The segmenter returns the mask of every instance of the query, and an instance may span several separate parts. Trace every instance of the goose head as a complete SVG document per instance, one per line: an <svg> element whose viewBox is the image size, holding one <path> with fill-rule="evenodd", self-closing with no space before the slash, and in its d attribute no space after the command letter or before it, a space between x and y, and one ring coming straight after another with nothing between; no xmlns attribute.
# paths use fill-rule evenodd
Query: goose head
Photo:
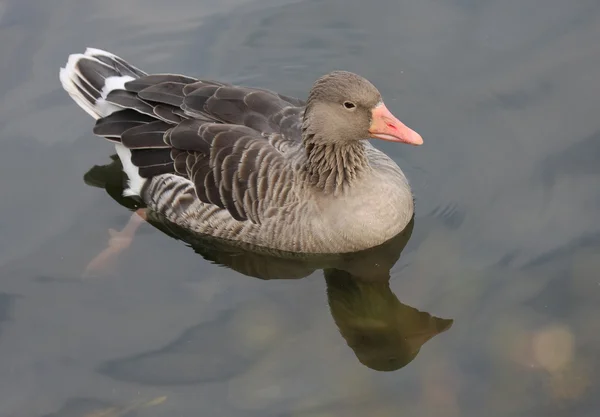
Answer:
<svg viewBox="0 0 600 417"><path fill-rule="evenodd" d="M309 94L303 124L304 134L318 137L321 142L332 144L352 143L363 139L372 138L414 145L420 145L424 142L419 134L408 127L390 112L384 103L381 94L373 84L364 78L351 72L341 71L334 71L323 76L315 82Z"/></svg>

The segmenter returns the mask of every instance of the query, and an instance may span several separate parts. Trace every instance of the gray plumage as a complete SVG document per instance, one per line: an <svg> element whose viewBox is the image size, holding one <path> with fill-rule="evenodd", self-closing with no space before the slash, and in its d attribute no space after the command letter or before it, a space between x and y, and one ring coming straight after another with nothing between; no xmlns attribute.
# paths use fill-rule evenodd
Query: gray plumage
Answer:
<svg viewBox="0 0 600 417"><path fill-rule="evenodd" d="M114 142L129 180L128 195L139 195L150 208L175 223L192 231L226 239L287 251L321 253L351 252L378 245L401 232L413 215L413 197L405 176L394 162L367 142L372 109L381 102L381 95L371 83L357 75L345 72L333 72L316 81L306 102L263 89L244 87L179 75L163 74L148 75L112 54L90 47L85 54L72 55L60 76L64 88L79 105L97 120L94 133ZM355 108L344 108L350 101Z"/></svg>

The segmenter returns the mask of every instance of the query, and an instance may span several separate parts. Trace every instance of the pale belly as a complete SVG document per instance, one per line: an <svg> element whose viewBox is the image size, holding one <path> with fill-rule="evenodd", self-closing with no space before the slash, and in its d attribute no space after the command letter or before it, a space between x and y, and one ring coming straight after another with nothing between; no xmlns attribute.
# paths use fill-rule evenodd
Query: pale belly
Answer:
<svg viewBox="0 0 600 417"><path fill-rule="evenodd" d="M346 246L344 250L358 250L368 248L382 243L397 235L406 227L412 217L414 209L412 193L407 184L398 181L393 182L377 181L376 179L355 188L346 196L329 200L327 205L323 212L323 221L331 234L337 236L341 245Z"/></svg>

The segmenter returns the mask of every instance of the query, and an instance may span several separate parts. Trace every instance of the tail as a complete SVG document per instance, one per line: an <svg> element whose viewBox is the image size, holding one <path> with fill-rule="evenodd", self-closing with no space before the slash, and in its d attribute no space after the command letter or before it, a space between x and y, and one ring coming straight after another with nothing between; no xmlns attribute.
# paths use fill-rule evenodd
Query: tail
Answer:
<svg viewBox="0 0 600 417"><path fill-rule="evenodd" d="M74 54L70 55L65 67L60 69L60 80L63 87L74 101L84 110L96 120L104 118L117 111L124 109L105 100L108 95L112 90L125 90L124 84L147 74L136 68L114 54L96 48L87 48L84 54ZM139 169L131 162L131 151L117 141L115 144L118 156L121 160L123 168L129 179L129 188L125 190L124 195L139 195L146 180L139 175Z"/></svg>

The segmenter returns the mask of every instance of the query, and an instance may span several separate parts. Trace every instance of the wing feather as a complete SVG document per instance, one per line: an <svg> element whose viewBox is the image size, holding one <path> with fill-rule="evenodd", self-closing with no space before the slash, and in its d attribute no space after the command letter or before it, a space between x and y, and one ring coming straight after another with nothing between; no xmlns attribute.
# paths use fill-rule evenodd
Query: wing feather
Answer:
<svg viewBox="0 0 600 417"><path fill-rule="evenodd" d="M184 88L186 84L175 82L164 82L162 83L153 85L144 89L137 93L139 97L147 101L152 101L178 107L183 106L184 98L183 88Z"/></svg>
<svg viewBox="0 0 600 417"><path fill-rule="evenodd" d="M200 201L228 211L235 220L258 223L295 198L291 193L294 178L285 153L300 146L301 124L305 103L301 100L275 93L269 90L237 86L209 80L202 80L175 74L138 74L136 69L116 61L106 62L139 78L124 83L124 88L111 91L105 100L124 109L99 120L93 130L97 134L119 141L131 151L131 161L139 170L140 177L148 178L167 173L186 178L194 185L197 197ZM164 188L172 194L177 190L172 188ZM163 201L174 201L174 197Z"/></svg>

